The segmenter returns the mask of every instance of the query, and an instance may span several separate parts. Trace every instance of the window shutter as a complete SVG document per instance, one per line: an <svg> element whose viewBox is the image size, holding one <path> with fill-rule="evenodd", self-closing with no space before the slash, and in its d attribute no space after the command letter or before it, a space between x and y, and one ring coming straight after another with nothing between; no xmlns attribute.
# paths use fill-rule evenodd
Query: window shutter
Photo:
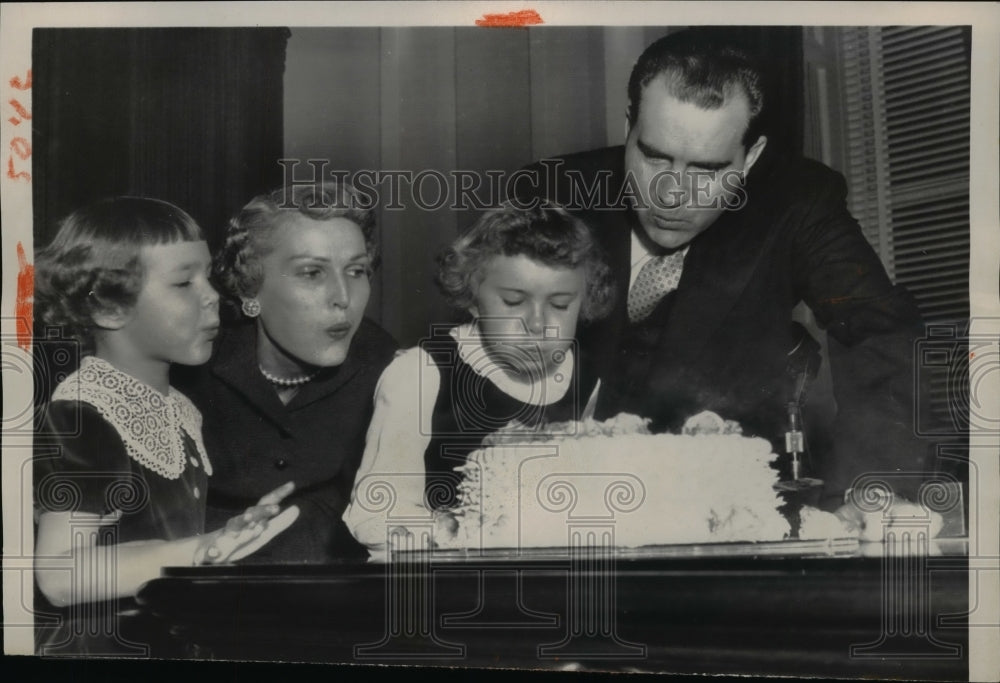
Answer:
<svg viewBox="0 0 1000 683"><path fill-rule="evenodd" d="M963 322L968 319L970 75L967 26L906 27L846 28L839 37L843 63L843 96L848 143L848 169L851 209L894 280L911 290L927 322Z"/></svg>
<svg viewBox="0 0 1000 683"><path fill-rule="evenodd" d="M888 186L888 151L885 115L885 93L879 78L882 71L882 55L881 34L878 29L854 28L844 30L841 36L841 48L843 56L843 94L847 148L845 174L848 180L850 209L860 224L865 236L879 255L890 276L894 278L894 271L890 212L891 208L890 195L885 190Z"/></svg>
<svg viewBox="0 0 1000 683"><path fill-rule="evenodd" d="M839 34L843 68L842 89L848 135L847 170L851 208L867 236L880 255L891 277L913 294L930 330L951 328L964 335L969 316L969 214L970 90L969 27L955 26L846 28ZM967 353L963 346L946 366L918 369L930 379L930 420L945 433L964 427L954 409L967 393Z"/></svg>
<svg viewBox="0 0 1000 683"><path fill-rule="evenodd" d="M888 139L893 246L896 280L913 292L927 321L961 322L969 317L968 282L969 258L969 209L970 69L963 27L882 27L883 71Z"/></svg>

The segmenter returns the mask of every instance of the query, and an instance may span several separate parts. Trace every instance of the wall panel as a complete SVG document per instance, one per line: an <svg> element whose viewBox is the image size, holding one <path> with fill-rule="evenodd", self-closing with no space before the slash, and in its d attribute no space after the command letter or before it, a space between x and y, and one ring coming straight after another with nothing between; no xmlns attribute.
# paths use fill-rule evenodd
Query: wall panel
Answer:
<svg viewBox="0 0 1000 683"><path fill-rule="evenodd" d="M455 45L454 28L417 29L382 29L381 50L381 170L411 171L414 175L428 169L446 173L456 168L456 126ZM457 228L455 215L447 206L433 211L423 209L413 200L410 184L402 181L398 198L403 210L386 209L388 183L383 183L382 241L385 258L382 273L382 324L405 345L413 345L427 333L429 322L446 321L451 317L434 284L434 255L454 237ZM435 194L433 182L426 185L429 196Z"/></svg>

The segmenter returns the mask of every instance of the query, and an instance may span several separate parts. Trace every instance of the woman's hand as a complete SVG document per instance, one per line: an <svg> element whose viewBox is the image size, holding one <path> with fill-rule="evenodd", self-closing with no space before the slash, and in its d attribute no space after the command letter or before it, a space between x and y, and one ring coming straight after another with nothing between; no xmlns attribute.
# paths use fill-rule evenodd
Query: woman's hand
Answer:
<svg viewBox="0 0 1000 683"><path fill-rule="evenodd" d="M297 506L292 506L282 511L279 504L294 488L294 482L289 482L262 497L255 506L249 508L242 514L231 518L223 528L202 537L196 547L193 560L194 564L218 564L237 561L255 552L291 525L298 518L299 510Z"/></svg>

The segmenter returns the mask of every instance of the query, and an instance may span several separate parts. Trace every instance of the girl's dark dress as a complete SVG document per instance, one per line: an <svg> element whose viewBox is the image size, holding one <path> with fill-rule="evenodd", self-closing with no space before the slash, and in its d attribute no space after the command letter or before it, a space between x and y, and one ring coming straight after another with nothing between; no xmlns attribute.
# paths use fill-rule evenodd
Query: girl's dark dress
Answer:
<svg viewBox="0 0 1000 683"><path fill-rule="evenodd" d="M103 546L142 540L175 540L203 533L208 475L212 472L201 438L201 416L190 400L172 388L167 397L103 360L90 356L83 358L80 369L68 377L55 390L35 440L34 485L36 514L69 512L90 513L71 526L75 541ZM143 652L122 635L116 615L134 606L132 599L86 602L86 588L80 587L84 602L64 608L55 608L36 590L36 652L46 655L70 654L119 655ZM117 523L98 525L92 515L119 516ZM113 581L114 551L109 549L105 574ZM67 556L64 565L72 572L73 560Z"/></svg>
<svg viewBox="0 0 1000 683"><path fill-rule="evenodd" d="M343 518L354 537L374 551L386 546L390 529L429 519L433 509L452 507L456 501L456 487L460 478L454 468L463 464L470 453L482 446L484 438L515 420L530 432L550 423L579 418L596 382L579 368L571 351L567 351L563 363L549 376L518 386L489 358L475 324L466 324L437 334L398 356L380 378L375 400L376 404L352 500Z"/></svg>

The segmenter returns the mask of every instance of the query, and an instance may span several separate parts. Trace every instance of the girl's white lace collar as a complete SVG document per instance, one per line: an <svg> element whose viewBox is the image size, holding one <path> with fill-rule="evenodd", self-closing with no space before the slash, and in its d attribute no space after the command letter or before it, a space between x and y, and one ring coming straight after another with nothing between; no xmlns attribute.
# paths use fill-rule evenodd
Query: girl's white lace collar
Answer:
<svg viewBox="0 0 1000 683"><path fill-rule="evenodd" d="M103 359L88 356L83 358L80 368L60 383L53 393L52 400L80 401L94 407L105 420L114 427L122 440L129 456L142 465L167 479L178 479L187 465L182 432L186 433L195 445L206 474L211 476L212 470L202 438L202 418L200 413L187 397L171 387L166 396L139 380L119 370ZM199 465L192 459L192 466Z"/></svg>
<svg viewBox="0 0 1000 683"><path fill-rule="evenodd" d="M539 381L528 384L518 382L510 378L505 372L499 371L492 365L484 348L478 328L474 323L465 323L450 330L450 334L458 343L458 353L462 360L479 374L486 377L496 386L514 399L530 405L550 405L562 399L567 393L573 376L574 364L574 357L572 349L568 349L563 360L552 374L547 375Z"/></svg>

